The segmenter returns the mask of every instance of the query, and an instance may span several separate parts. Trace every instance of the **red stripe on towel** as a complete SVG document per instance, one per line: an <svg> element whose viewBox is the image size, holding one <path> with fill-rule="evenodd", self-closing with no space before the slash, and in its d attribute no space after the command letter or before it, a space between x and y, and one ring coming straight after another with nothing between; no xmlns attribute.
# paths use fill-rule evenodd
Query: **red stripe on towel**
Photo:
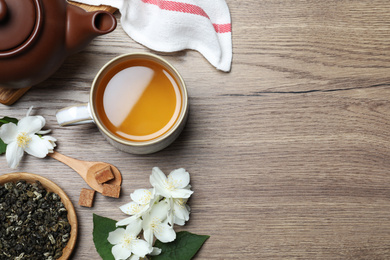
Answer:
<svg viewBox="0 0 390 260"><path fill-rule="evenodd" d="M231 32L231 24L213 24L214 28L217 33L227 33Z"/></svg>
<svg viewBox="0 0 390 260"><path fill-rule="evenodd" d="M157 6L161 9L164 10L173 11L192 14L197 15L199 15L207 18L210 19L206 12L201 8L199 6L190 4L177 2L173 1L155 0L140 0L143 2L148 4L152 4ZM213 24L214 28L217 33L227 33L231 32L231 24Z"/></svg>

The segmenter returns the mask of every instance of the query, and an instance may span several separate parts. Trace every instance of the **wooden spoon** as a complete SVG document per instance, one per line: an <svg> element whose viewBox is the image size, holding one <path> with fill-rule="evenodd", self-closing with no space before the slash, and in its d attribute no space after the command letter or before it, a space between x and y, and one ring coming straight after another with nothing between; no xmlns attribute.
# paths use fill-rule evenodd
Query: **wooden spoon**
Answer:
<svg viewBox="0 0 390 260"><path fill-rule="evenodd" d="M91 188L100 193L104 192L103 191L103 185L98 183L95 177L95 173L100 170L110 165L112 172L115 178L107 182L107 184L121 185L122 177L120 171L114 166L110 164L103 162L84 161L72 158L59 153L55 151L52 153L50 153L47 155L61 162L70 167L78 173L85 181Z"/></svg>

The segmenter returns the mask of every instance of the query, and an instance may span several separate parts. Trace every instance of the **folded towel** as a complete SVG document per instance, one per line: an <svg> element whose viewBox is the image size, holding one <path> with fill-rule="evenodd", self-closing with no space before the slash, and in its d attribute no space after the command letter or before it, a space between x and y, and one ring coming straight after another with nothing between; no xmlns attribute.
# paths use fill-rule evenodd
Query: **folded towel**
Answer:
<svg viewBox="0 0 390 260"><path fill-rule="evenodd" d="M232 54L231 23L230 12L225 0L176 0L172 1L162 0L71 0L73 1L96 6L101 5L108 5L119 9L121 16L121 24L126 33L134 40L147 47L156 51L165 52L173 52L188 49L198 50L208 61L218 69L227 72L231 70Z"/></svg>

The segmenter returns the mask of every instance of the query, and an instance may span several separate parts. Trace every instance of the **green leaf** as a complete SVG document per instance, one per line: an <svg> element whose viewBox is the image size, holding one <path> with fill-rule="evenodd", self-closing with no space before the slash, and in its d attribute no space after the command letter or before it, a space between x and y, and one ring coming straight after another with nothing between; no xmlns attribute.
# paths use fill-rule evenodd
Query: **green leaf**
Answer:
<svg viewBox="0 0 390 260"><path fill-rule="evenodd" d="M10 117L4 117L0 119L0 126L4 124L9 123L11 122L16 124L18 123L18 119Z"/></svg>
<svg viewBox="0 0 390 260"><path fill-rule="evenodd" d="M117 227L116 228L116 223L117 221L107 218L99 216L95 214L93 214L93 240L97 251L102 258L104 260L115 260L111 252L113 245L109 243L107 239L110 232L114 231Z"/></svg>
<svg viewBox="0 0 390 260"><path fill-rule="evenodd" d="M5 144L0 138L0 155L5 153L6 151L7 144Z"/></svg>
<svg viewBox="0 0 390 260"><path fill-rule="evenodd" d="M154 256L150 259L155 260L188 260L192 259L202 246L209 236L205 235L198 235L190 233L191 232L181 231L176 234L176 238L173 242L167 243L163 243L157 240L154 246L163 250L159 256Z"/></svg>

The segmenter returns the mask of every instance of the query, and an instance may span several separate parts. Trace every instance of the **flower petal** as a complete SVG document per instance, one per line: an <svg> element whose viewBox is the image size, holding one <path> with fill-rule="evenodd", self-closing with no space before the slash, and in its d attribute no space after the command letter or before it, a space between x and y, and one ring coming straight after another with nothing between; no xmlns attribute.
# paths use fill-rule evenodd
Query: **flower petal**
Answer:
<svg viewBox="0 0 390 260"><path fill-rule="evenodd" d="M43 158L47 155L49 151L48 147L50 147L49 141L42 138L34 134L30 136L32 138L31 139L28 145L25 149L25 151L29 154L39 158Z"/></svg>
<svg viewBox="0 0 390 260"><path fill-rule="evenodd" d="M130 223L129 224L126 228L126 233L133 236L137 237L141 231L142 227L142 220L139 218L136 219Z"/></svg>
<svg viewBox="0 0 390 260"><path fill-rule="evenodd" d="M153 248L153 249L151 253L150 254L150 255L155 256L161 254L162 250L160 248L154 247Z"/></svg>
<svg viewBox="0 0 390 260"><path fill-rule="evenodd" d="M193 192L193 191L186 189L177 189L172 191L171 190L171 194L170 192L172 198L189 198Z"/></svg>
<svg viewBox="0 0 390 260"><path fill-rule="evenodd" d="M18 146L17 142L11 142L11 143L7 145L6 152L6 159L9 167L13 169L16 169L22 157L23 157L24 151L21 147Z"/></svg>
<svg viewBox="0 0 390 260"><path fill-rule="evenodd" d="M50 136L42 136L42 138L46 143L47 148L52 151L56 146L55 142L57 141L54 137Z"/></svg>
<svg viewBox="0 0 390 260"><path fill-rule="evenodd" d="M151 245L152 245L153 241L153 230L150 228L149 227L147 228L144 227L144 230L143 235L145 240Z"/></svg>
<svg viewBox="0 0 390 260"><path fill-rule="evenodd" d="M150 217L151 219L156 218L160 219L162 221L166 219L170 208L168 203L164 200L158 203L153 206L150 212Z"/></svg>
<svg viewBox="0 0 390 260"><path fill-rule="evenodd" d="M131 199L135 202L139 204L144 205L148 204L152 198L152 191L151 191L147 189L138 189L131 193L130 195Z"/></svg>
<svg viewBox="0 0 390 260"><path fill-rule="evenodd" d="M183 219L181 219L175 216L174 219L174 224L181 226L184 226L185 224L185 220Z"/></svg>
<svg viewBox="0 0 390 260"><path fill-rule="evenodd" d="M109 232L109 235L107 239L109 243L114 244L112 245L120 244L122 240L125 235L126 232L124 228L117 228L117 229L111 232Z"/></svg>
<svg viewBox="0 0 390 260"><path fill-rule="evenodd" d="M125 260L130 256L132 252L131 253L131 248L125 247L121 244L118 244L112 247L112 253L115 259L116 260Z"/></svg>
<svg viewBox="0 0 390 260"><path fill-rule="evenodd" d="M8 124L3 124L0 128L0 139L2 139L5 144L8 144L16 140L17 134L18 136L17 125L13 123L6 123Z"/></svg>
<svg viewBox="0 0 390 260"><path fill-rule="evenodd" d="M45 124L46 123L45 119L41 116L28 116L23 118L17 124L19 133L20 132L25 132L28 134L34 134L41 130L42 128Z"/></svg>
<svg viewBox="0 0 390 260"><path fill-rule="evenodd" d="M155 235L157 239L164 243L171 242L176 239L176 234L173 228L174 227L172 227L168 225L168 221L167 220L160 224L158 230L160 232L155 232L154 235Z"/></svg>
<svg viewBox="0 0 390 260"><path fill-rule="evenodd" d="M116 225L117 227L121 226L125 226L130 224L130 223L134 221L138 218L140 217L136 216L132 216L127 218L126 218L117 222Z"/></svg>
<svg viewBox="0 0 390 260"><path fill-rule="evenodd" d="M134 254L140 257L145 257L145 255L151 253L153 249L152 250L152 246L149 243L144 240L138 239L137 239L133 241L132 245L132 249L131 249Z"/></svg>
<svg viewBox="0 0 390 260"><path fill-rule="evenodd" d="M141 206L138 204L132 201L132 202L126 204L119 207L122 212L129 215L134 215L140 212L141 210Z"/></svg>
<svg viewBox="0 0 390 260"><path fill-rule="evenodd" d="M175 217L183 220L188 221L189 219L190 210L189 206L180 202L182 200L180 199L175 199L173 205L174 203L173 208Z"/></svg>
<svg viewBox="0 0 390 260"><path fill-rule="evenodd" d="M150 177L150 181L151 185L155 188L158 193L161 191L163 192L164 191L164 187L167 181L167 179L165 175L158 167L154 167L152 170L152 173Z"/></svg>
<svg viewBox="0 0 390 260"><path fill-rule="evenodd" d="M183 168L181 168L173 171L169 174L168 178L170 178L173 180L173 184L174 182L176 188L184 188L189 184L190 180L190 176L188 172Z"/></svg>
<svg viewBox="0 0 390 260"><path fill-rule="evenodd" d="M48 130L41 130L37 132L37 134L44 135L45 135L51 132L51 129L46 129Z"/></svg>

